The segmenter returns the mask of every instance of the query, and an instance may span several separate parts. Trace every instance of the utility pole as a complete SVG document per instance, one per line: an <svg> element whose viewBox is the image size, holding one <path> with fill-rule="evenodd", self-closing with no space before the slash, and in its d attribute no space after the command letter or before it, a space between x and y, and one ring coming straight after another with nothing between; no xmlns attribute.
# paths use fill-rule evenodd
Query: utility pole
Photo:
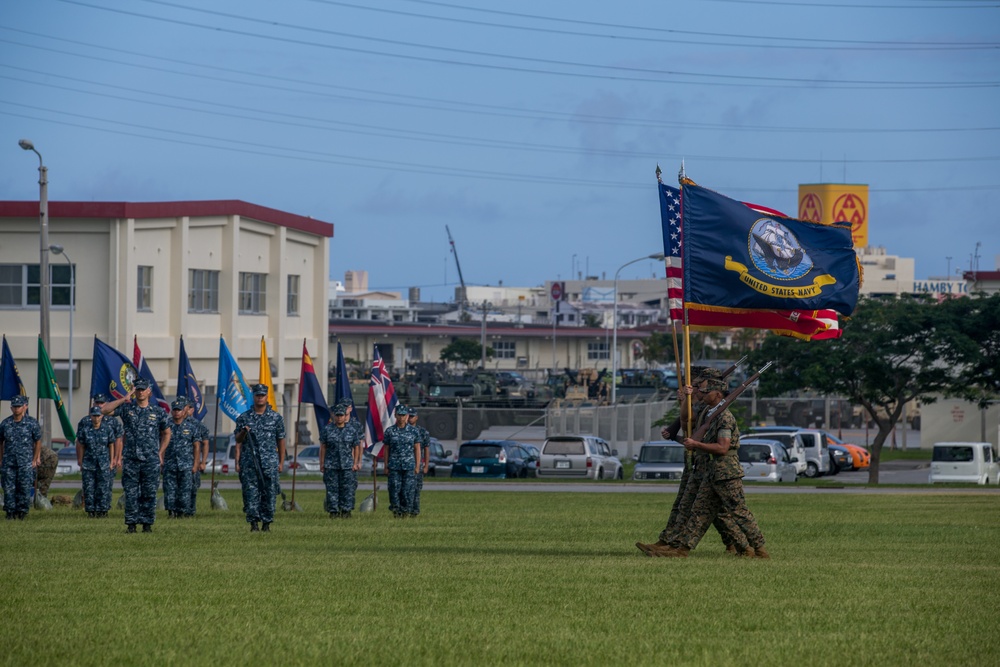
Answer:
<svg viewBox="0 0 1000 667"><path fill-rule="evenodd" d="M489 304L485 299L482 304L481 325L481 369L486 370L486 321L488 309L493 304Z"/></svg>

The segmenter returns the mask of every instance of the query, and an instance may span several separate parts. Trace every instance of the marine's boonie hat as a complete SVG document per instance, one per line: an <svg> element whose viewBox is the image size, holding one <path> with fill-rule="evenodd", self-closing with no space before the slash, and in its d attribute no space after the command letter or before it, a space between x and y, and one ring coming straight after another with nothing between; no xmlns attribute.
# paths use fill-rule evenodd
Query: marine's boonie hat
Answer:
<svg viewBox="0 0 1000 667"><path fill-rule="evenodd" d="M95 403L104 403L108 402L108 397L102 393L98 393L92 397Z"/></svg>
<svg viewBox="0 0 1000 667"><path fill-rule="evenodd" d="M90 410L89 415L92 416L102 416L103 413L99 407L94 406Z"/></svg>
<svg viewBox="0 0 1000 667"><path fill-rule="evenodd" d="M133 388L136 390L145 390L150 388L150 384L148 380L144 378L136 378L133 383Z"/></svg>
<svg viewBox="0 0 1000 667"><path fill-rule="evenodd" d="M699 378L702 379L709 379L722 380L722 373L720 370L712 368L705 368L700 371Z"/></svg>
<svg viewBox="0 0 1000 667"><path fill-rule="evenodd" d="M721 379L715 379L714 378L706 380L707 387L707 391L718 391L723 392L727 389L727 385L725 381Z"/></svg>
<svg viewBox="0 0 1000 667"><path fill-rule="evenodd" d="M25 406L28 404L28 400L27 396L23 395L14 395L10 400L11 406L14 407Z"/></svg>
<svg viewBox="0 0 1000 667"><path fill-rule="evenodd" d="M264 384L257 384L252 387L252 392L254 396L261 395L267 395L269 392L268 386Z"/></svg>

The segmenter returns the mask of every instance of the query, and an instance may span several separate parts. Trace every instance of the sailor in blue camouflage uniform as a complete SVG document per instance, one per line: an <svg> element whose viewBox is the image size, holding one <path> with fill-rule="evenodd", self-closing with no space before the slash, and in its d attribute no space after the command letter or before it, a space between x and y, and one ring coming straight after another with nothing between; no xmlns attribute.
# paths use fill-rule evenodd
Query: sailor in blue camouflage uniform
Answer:
<svg viewBox="0 0 1000 667"><path fill-rule="evenodd" d="M198 431L192 422L187 419L187 399L179 397L172 404L170 429L171 435L169 442L160 448L160 460L163 470L164 504L170 518L180 518L190 516L192 512L190 506L193 475L198 466L200 455L200 448L195 441Z"/></svg>
<svg viewBox="0 0 1000 667"><path fill-rule="evenodd" d="M361 440L355 427L349 424L346 408L338 404L333 407L333 421L324 426L320 433L320 458L326 490L326 508L332 518L349 518L354 507L357 484L356 477L361 464Z"/></svg>
<svg viewBox="0 0 1000 667"><path fill-rule="evenodd" d="M197 453L200 449L200 456L198 460L198 468L194 473L192 477L190 508L191 517L196 513L197 493L201 485L201 473L205 471L206 465L210 454L209 447L209 441L210 435L208 427L194 416L195 404L189 401L186 410L186 418L195 430L195 448Z"/></svg>
<svg viewBox="0 0 1000 667"><path fill-rule="evenodd" d="M4 495L4 508L7 520L17 519L23 520L30 509L34 470L40 464L41 450L41 428L37 421L26 414L28 401L26 396L16 394L10 401L12 415L0 422L0 473Z"/></svg>
<svg viewBox="0 0 1000 667"><path fill-rule="evenodd" d="M123 442L124 430L120 419L112 416L104 416L102 422L107 425L111 429L115 439L112 454L111 468L106 480L108 485L109 499L113 493L114 482L117 470L121 468L121 454ZM105 394L99 393L92 397L94 407L101 409L108 399ZM77 432L91 423L89 414L79 421L77 428Z"/></svg>
<svg viewBox="0 0 1000 667"><path fill-rule="evenodd" d="M429 465L429 454L430 436L428 430L417 424L418 418L417 408L410 407L408 411L408 423L410 427L416 429L418 433L418 440L421 450L421 464L418 471L415 476L413 495L410 502L411 512L413 516L419 515L420 511L420 498L423 486L424 476L428 473Z"/></svg>
<svg viewBox="0 0 1000 667"><path fill-rule="evenodd" d="M262 383L252 387L254 405L237 419L235 432L237 471L240 477L243 492L244 510L251 532L269 531L274 518L279 475L282 469L285 455L285 424L281 415L272 410L268 402L268 387Z"/></svg>
<svg viewBox="0 0 1000 667"><path fill-rule="evenodd" d="M134 381L132 389L123 397L105 404L101 412L106 416L112 415L121 418L124 429L124 440L121 457L122 469L122 483L125 499L125 520L127 533L135 533L137 524L141 523L143 532L152 532L152 525L155 521L157 487L160 475L160 460L159 451L168 444L171 434L168 415L164 409L150 402L151 388L148 380L140 377Z"/></svg>
<svg viewBox="0 0 1000 667"><path fill-rule="evenodd" d="M402 518L412 514L411 503L416 476L421 463L421 453L417 430L408 425L408 409L400 404L395 410L396 424L385 429L383 436L383 444L387 448L386 459L390 505L390 509L396 518Z"/></svg>
<svg viewBox="0 0 1000 667"><path fill-rule="evenodd" d="M113 419L104 417L99 407L93 406L85 422L81 420L76 433L77 458L81 468L83 493L85 510L90 518L107 518L107 514L111 507L111 488L108 482L109 477L113 478L113 465L115 458L116 441L115 432L110 423Z"/></svg>

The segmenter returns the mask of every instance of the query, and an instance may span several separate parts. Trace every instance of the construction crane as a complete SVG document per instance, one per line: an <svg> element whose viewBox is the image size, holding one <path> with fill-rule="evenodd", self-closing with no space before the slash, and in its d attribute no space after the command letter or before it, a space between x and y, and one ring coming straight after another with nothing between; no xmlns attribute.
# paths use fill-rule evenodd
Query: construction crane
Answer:
<svg viewBox="0 0 1000 667"><path fill-rule="evenodd" d="M464 306L467 300L467 296L466 287L462 273L456 247L448 226L446 224L446 230L449 240L451 252L454 256L461 287L461 298L458 300L460 308L464 310Z"/></svg>

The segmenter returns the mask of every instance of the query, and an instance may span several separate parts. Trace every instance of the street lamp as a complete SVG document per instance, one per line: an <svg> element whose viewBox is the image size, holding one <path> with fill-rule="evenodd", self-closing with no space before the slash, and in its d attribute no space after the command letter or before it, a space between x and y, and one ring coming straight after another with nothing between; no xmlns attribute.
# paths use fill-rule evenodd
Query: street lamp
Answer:
<svg viewBox="0 0 1000 667"><path fill-rule="evenodd" d="M70 416L73 416L72 406L74 371L73 342L73 321L75 306L75 273L70 256L65 251L63 246L56 244L49 245L49 250L57 255L61 255L66 259L70 274L69 326L68 367L68 396L67 405Z"/></svg>
<svg viewBox="0 0 1000 667"><path fill-rule="evenodd" d="M613 309L613 341L611 353L612 359L612 378L611 401L612 405L616 405L617 367L617 324L618 284L620 272L629 265L642 261L649 260L654 260L661 261L665 259L665 255L661 253L651 255L642 257L627 262L618 268L615 274L614 282Z"/></svg>
<svg viewBox="0 0 1000 667"><path fill-rule="evenodd" d="M48 352L50 327L49 320L49 270L48 211L48 186L47 169L44 165L42 157L30 140L22 139L17 144L24 150L33 152L38 156L39 165L40 207L39 211L40 229L40 334L43 345ZM45 402L38 407L42 421L42 442L46 444L51 443L51 431L49 403Z"/></svg>

